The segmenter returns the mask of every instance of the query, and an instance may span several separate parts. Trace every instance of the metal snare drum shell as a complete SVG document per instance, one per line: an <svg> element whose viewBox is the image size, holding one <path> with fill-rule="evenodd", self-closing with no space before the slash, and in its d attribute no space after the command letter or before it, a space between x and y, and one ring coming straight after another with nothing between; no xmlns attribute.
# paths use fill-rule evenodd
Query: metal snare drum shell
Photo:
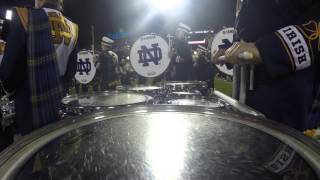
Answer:
<svg viewBox="0 0 320 180"><path fill-rule="evenodd" d="M32 179L40 176L45 179L140 179L222 179L253 180L283 179L283 175L307 179L318 179L320 175L320 149L319 144L290 128L268 120L263 120L226 111L212 108L188 106L150 106L148 107L137 107L121 108L110 111L105 111L56 123L39 130L27 136L0 154L0 179Z"/></svg>

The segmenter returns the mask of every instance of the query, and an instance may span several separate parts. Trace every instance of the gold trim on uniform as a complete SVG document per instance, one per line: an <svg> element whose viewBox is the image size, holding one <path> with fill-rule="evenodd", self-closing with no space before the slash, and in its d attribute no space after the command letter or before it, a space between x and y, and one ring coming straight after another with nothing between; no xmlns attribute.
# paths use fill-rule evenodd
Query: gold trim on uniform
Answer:
<svg viewBox="0 0 320 180"><path fill-rule="evenodd" d="M302 25L303 29L302 32L307 38L307 39L311 41L318 40L317 48L318 46L318 51L320 51L320 22L317 22L313 20L312 20L307 23Z"/></svg>
<svg viewBox="0 0 320 180"><path fill-rule="evenodd" d="M72 26L69 25L71 24L68 24L65 17L55 12L48 12L48 15L51 26L54 44L61 44L62 42L63 41L65 45L70 45L72 37L73 37L72 32Z"/></svg>
<svg viewBox="0 0 320 180"><path fill-rule="evenodd" d="M29 23L28 18L28 9L26 8L17 7L13 8L15 9L23 26L26 32L28 29L28 21Z"/></svg>
<svg viewBox="0 0 320 180"><path fill-rule="evenodd" d="M318 51L320 51L320 22L317 23L316 21L312 20L307 23L302 25L302 27L297 26L297 27L309 42L308 43L309 47L311 51L312 61L314 64L315 57L314 52L312 47L312 43L314 40L318 40Z"/></svg>
<svg viewBox="0 0 320 180"><path fill-rule="evenodd" d="M5 50L5 42L4 41L0 41L0 55L3 55Z"/></svg>

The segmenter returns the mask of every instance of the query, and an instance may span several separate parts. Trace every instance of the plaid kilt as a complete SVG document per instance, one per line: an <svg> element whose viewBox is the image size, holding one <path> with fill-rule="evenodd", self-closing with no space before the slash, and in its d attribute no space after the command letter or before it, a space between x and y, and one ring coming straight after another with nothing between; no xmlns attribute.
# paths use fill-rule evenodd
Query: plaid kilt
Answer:
<svg viewBox="0 0 320 180"><path fill-rule="evenodd" d="M56 50L55 50L51 33L51 26L48 18L44 10L40 9L29 9L28 14L29 20L27 34L27 63L30 92L30 99L32 107L32 117L33 129L39 128L49 123L59 120L59 107L63 94L63 90L60 77L58 70Z"/></svg>

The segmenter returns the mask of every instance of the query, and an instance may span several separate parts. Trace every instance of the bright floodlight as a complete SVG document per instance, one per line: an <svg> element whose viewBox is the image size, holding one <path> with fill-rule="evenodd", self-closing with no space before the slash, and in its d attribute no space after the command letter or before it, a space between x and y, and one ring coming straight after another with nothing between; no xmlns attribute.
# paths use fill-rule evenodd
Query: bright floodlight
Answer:
<svg viewBox="0 0 320 180"><path fill-rule="evenodd" d="M181 3L185 0L147 0L150 4L151 5L156 9L160 11L165 11L171 9L175 7L178 7L183 4Z"/></svg>
<svg viewBox="0 0 320 180"><path fill-rule="evenodd" d="M7 20L11 20L12 18L12 10L7 10L6 13L6 18Z"/></svg>

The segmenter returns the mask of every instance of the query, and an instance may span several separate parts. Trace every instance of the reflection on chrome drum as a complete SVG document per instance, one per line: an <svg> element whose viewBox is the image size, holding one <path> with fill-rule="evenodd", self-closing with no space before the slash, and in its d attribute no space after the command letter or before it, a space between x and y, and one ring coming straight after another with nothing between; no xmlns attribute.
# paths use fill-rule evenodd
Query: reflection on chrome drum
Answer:
<svg viewBox="0 0 320 180"><path fill-rule="evenodd" d="M225 107L225 103L217 99L208 99L202 98L204 99L179 99L171 100L167 103L172 105L187 106L199 106L211 108L221 108Z"/></svg>
<svg viewBox="0 0 320 180"><path fill-rule="evenodd" d="M133 105L141 104L143 105L147 104L151 102L153 98L150 96L134 93L127 93L115 91L109 91L111 92L105 91L107 92L103 92L88 94L84 94L67 96L62 99L63 109L64 115L68 116L81 115L87 113L94 112L98 110L105 109L112 109L117 107Z"/></svg>
<svg viewBox="0 0 320 180"><path fill-rule="evenodd" d="M126 107L92 114L56 123L27 136L0 154L0 179L6 180L11 179L98 179L220 179L243 180L265 180L302 179L315 180L320 177L320 146L316 142L285 126L265 119L260 119L220 109L192 106L148 106L146 107Z"/></svg>
<svg viewBox="0 0 320 180"><path fill-rule="evenodd" d="M16 114L15 113L14 101L10 101L8 97L6 96L2 96L0 100L0 111L1 116L0 119L1 122L1 126L3 130L8 127L14 124Z"/></svg>
<svg viewBox="0 0 320 180"><path fill-rule="evenodd" d="M165 88L173 92L189 92L200 91L203 96L207 96L209 94L209 90L206 82L200 81L184 81L186 82L178 81L169 81L167 82L159 83L160 86Z"/></svg>
<svg viewBox="0 0 320 180"><path fill-rule="evenodd" d="M129 92L142 94L150 96L153 98L153 104L160 104L164 103L164 98L167 94L167 93L164 88L157 86L152 86L139 85L135 86L117 86L116 89L117 90L121 92Z"/></svg>

